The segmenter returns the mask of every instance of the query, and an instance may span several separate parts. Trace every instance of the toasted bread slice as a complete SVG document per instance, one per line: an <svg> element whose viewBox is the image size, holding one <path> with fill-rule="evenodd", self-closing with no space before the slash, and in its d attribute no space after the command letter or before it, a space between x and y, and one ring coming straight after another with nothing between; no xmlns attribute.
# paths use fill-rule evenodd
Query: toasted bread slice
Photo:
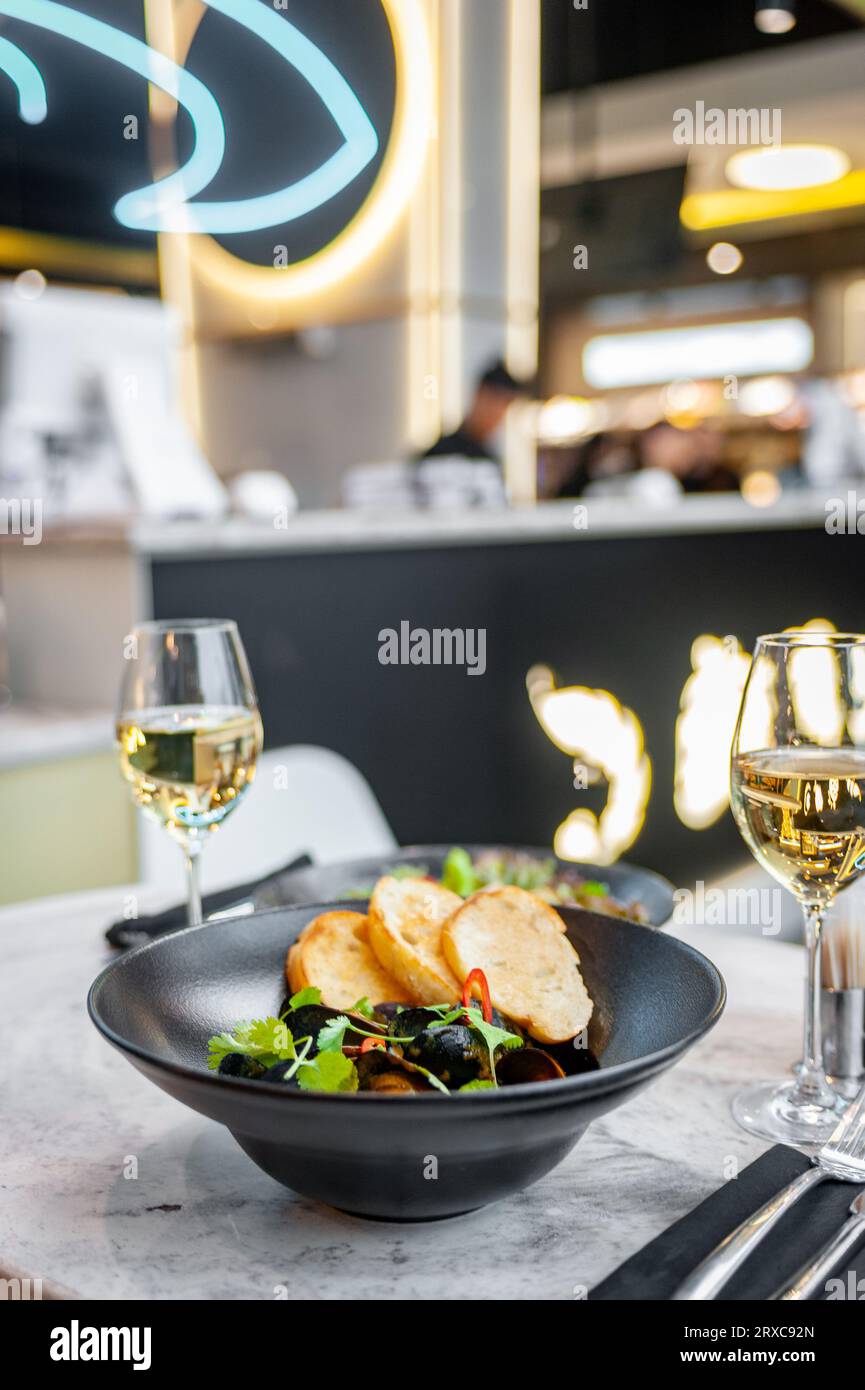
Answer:
<svg viewBox="0 0 865 1390"><path fill-rule="evenodd" d="M370 946L367 919L363 914L350 911L332 911L320 915L307 926L288 952L286 971L289 986L293 993L310 986L319 988L324 1005L342 1010L351 1008L359 999L366 997L374 1004L384 1002L411 1003L417 1002L382 966Z"/></svg>
<svg viewBox="0 0 865 1390"><path fill-rule="evenodd" d="M286 976L289 988L293 995L310 986L303 970L300 941L296 941L289 949L286 961Z"/></svg>
<svg viewBox="0 0 865 1390"><path fill-rule="evenodd" d="M509 886L474 894L445 923L442 932L442 949L453 970L462 979L474 968L483 969L488 981L493 1005L506 1016L523 1025L534 1039L551 1044L572 1038L588 1024L593 1006L579 970L579 956L559 926L549 920L559 915L532 894L516 887Z"/></svg>
<svg viewBox="0 0 865 1390"><path fill-rule="evenodd" d="M381 964L421 1004L453 1003L461 997L461 982L454 974L441 950L441 924L461 905L462 899L458 895L436 883L427 880L384 877L376 883L369 906L370 943Z"/></svg>

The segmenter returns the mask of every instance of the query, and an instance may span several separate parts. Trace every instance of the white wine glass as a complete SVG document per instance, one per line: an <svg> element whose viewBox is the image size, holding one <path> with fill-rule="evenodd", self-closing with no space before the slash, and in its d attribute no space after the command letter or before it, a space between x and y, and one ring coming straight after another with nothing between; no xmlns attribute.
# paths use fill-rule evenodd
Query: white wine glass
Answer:
<svg viewBox="0 0 865 1390"><path fill-rule="evenodd" d="M828 1083L823 1064L820 1012L821 940L826 914L837 894L865 874L865 635L804 629L758 638L744 692L732 748L731 803L737 826L755 858L800 902L804 914L807 970L803 1056L792 1081L760 1084L738 1094L733 1103L734 1116L746 1130L788 1144L821 1144L830 1134L845 1103Z"/></svg>
<svg viewBox="0 0 865 1390"><path fill-rule="evenodd" d="M187 867L189 924L201 923L200 856L205 843L243 800L253 780L264 737L254 686L236 624L232 621L195 619L144 623L134 628L124 641L125 666L119 701L117 738L123 775L130 785L136 805L165 828L182 849Z"/></svg>

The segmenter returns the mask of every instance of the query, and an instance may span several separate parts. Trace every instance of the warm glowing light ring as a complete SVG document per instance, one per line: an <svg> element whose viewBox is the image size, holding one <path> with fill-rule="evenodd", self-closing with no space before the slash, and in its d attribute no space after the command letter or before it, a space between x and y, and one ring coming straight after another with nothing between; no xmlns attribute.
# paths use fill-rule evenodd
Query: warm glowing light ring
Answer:
<svg viewBox="0 0 865 1390"><path fill-rule="evenodd" d="M41 124L47 116L47 97L44 81L39 70L30 58L10 40L0 37L0 71L5 72L17 89L19 102L19 113L22 120L29 124Z"/></svg>
<svg viewBox="0 0 865 1390"><path fill-rule="evenodd" d="M155 184L127 195L118 207L128 199L158 197L166 200L180 202L199 193L209 184L221 166L225 147L225 133L220 109L206 86L175 63L132 36L81 12L70 10L53 0L0 0L0 13L63 36L127 67L166 92L185 107L192 120L195 132L195 147L185 166ZM0 53L0 66L10 55L4 48Z"/></svg>
<svg viewBox="0 0 865 1390"><path fill-rule="evenodd" d="M284 17L253 0L206 0L207 5L255 34L301 74L323 101L345 139L340 149L317 169L277 192L247 199L177 206L178 199L165 197L162 185L157 185L158 193L148 190L126 196L116 205L115 216L127 226L154 231L231 234L279 226L306 215L341 192L365 169L378 152L379 142L374 126L348 82L320 49Z"/></svg>
<svg viewBox="0 0 865 1390"><path fill-rule="evenodd" d="M384 242L398 222L422 173L429 141L433 106L432 63L428 30L420 0L381 0L391 31L396 60L397 96L392 133L380 172L367 199L347 227L326 247L304 260L283 268L253 265L238 258L209 237L194 237L188 245L193 269L216 288L236 296L241 307L251 299L267 300L270 306L312 298L346 279L361 267Z"/></svg>

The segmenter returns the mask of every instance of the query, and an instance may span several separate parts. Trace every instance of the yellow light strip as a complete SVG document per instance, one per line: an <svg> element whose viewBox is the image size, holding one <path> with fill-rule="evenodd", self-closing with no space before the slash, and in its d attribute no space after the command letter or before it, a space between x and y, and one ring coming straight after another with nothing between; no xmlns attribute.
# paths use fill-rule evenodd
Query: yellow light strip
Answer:
<svg viewBox="0 0 865 1390"><path fill-rule="evenodd" d="M75 277L81 275L100 283L120 282L131 285L155 288L159 282L156 252L80 241L75 239L5 227L0 227L0 266L16 270L33 267L47 273Z"/></svg>
<svg viewBox="0 0 865 1390"><path fill-rule="evenodd" d="M508 317L506 343L507 366L516 375L526 377L534 374L537 368L539 275L541 60L540 37L540 9L538 0L510 0L510 19L508 71L507 224L506 251L506 292Z"/></svg>
<svg viewBox="0 0 865 1390"><path fill-rule="evenodd" d="M540 220L541 21L539 0L510 0L509 22L507 148L506 315L505 357L509 369L519 378L535 375L538 359L539 246ZM525 410L516 405L507 414L505 429L504 473L509 500L518 504L537 500L537 452L533 433L527 426Z"/></svg>
<svg viewBox="0 0 865 1390"><path fill-rule="evenodd" d="M439 113L441 250L441 359L439 368L441 385L441 422L444 429L455 429L464 415L463 368L463 185L462 153L463 139L461 90L464 79L462 64L462 27L461 0L441 0L441 31L438 49L440 56Z"/></svg>
<svg viewBox="0 0 865 1390"><path fill-rule="evenodd" d="M197 441L205 447L201 367L196 338L197 313L191 261L190 237L164 233L158 237L160 281L163 299L174 305L180 314L186 334L180 348L180 394L186 419ZM178 33L178 13L173 0L145 0L145 31L148 42L175 61L182 61L177 55L182 51L184 59L192 36ZM167 110L153 106L151 97L151 111L164 119ZM199 20L204 8L195 1ZM158 90L151 85L151 94ZM185 13L189 21L189 8Z"/></svg>
<svg viewBox="0 0 865 1390"><path fill-rule="evenodd" d="M440 126L437 107L428 133L429 153L421 179L409 206L407 273L408 304L407 407L406 429L409 446L423 449L440 434L442 426L441 339L441 254L438 212L440 196ZM438 89L441 42L439 30L440 12L439 0L426 0L426 17L431 50L435 57L434 85Z"/></svg>
<svg viewBox="0 0 865 1390"><path fill-rule="evenodd" d="M682 199L680 218L684 226L695 232L796 216L826 212L865 205L865 170L856 169L834 183L810 188L779 191L757 191L731 188L691 194Z"/></svg>

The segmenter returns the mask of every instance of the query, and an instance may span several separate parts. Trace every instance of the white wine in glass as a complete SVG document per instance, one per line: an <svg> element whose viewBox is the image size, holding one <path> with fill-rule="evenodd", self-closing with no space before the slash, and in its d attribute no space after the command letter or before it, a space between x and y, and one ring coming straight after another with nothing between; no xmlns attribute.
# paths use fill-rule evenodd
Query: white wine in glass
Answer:
<svg viewBox="0 0 865 1390"><path fill-rule="evenodd" d="M820 1014L821 939L826 913L837 894L865 874L865 739L865 636L807 629L758 638L734 739L731 772L731 804L739 830L757 860L800 901L804 915L808 966L803 1058L794 1081L755 1086L735 1097L734 1114L742 1126L762 1136L793 1144L822 1143L831 1133L844 1102L828 1084L823 1065Z"/></svg>
<svg viewBox="0 0 865 1390"><path fill-rule="evenodd" d="M122 773L130 785L136 804L170 833L184 851L189 879L189 923L201 922L199 858L203 846L244 797L252 783L263 737L254 688L237 628L233 622L204 620L141 624L130 635L116 728Z"/></svg>

